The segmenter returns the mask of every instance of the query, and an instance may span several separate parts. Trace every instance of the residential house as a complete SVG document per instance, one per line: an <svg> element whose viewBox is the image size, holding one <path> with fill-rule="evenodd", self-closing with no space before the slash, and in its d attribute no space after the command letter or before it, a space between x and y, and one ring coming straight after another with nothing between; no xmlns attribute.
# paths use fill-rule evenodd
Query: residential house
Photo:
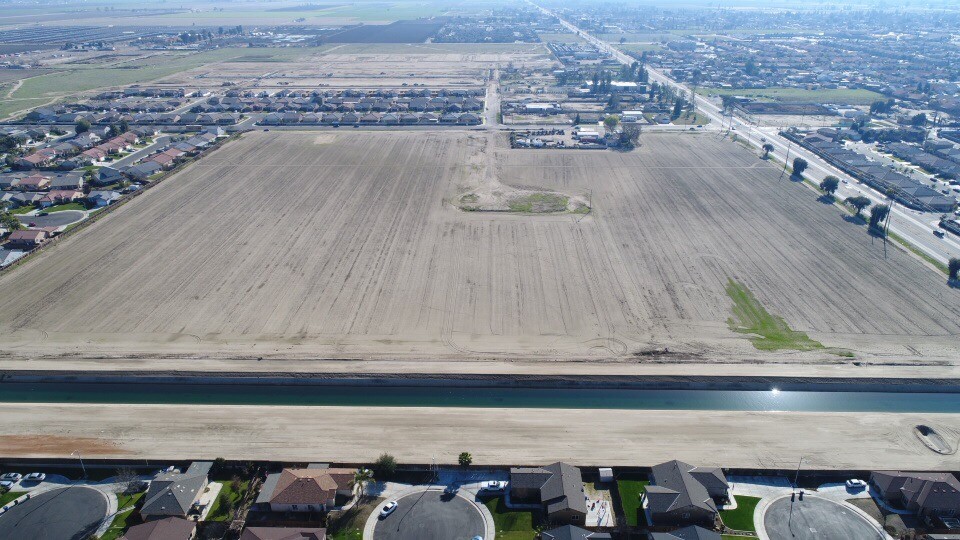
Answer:
<svg viewBox="0 0 960 540"><path fill-rule="evenodd" d="M24 250L14 249L0 248L0 269L8 266L26 254Z"/></svg>
<svg viewBox="0 0 960 540"><path fill-rule="evenodd" d="M683 528L668 532L650 533L650 540L721 540L721 535L715 531L706 529L698 526L688 526Z"/></svg>
<svg viewBox="0 0 960 540"><path fill-rule="evenodd" d="M644 505L654 525L674 525L703 524L712 528L717 514L717 502L728 498L728 484L721 469L697 467L675 460L652 467L650 482L645 491Z"/></svg>
<svg viewBox="0 0 960 540"><path fill-rule="evenodd" d="M41 208L46 208L51 206L73 202L84 198L83 192L79 190L52 190L46 194L37 202Z"/></svg>
<svg viewBox="0 0 960 540"><path fill-rule="evenodd" d="M149 177L156 173L161 171L163 167L159 163L152 161L145 161L130 167L125 171L127 175L139 181L145 181L149 179Z"/></svg>
<svg viewBox="0 0 960 540"><path fill-rule="evenodd" d="M39 230L28 229L13 231L8 237L6 247L9 249L32 249L41 245L49 239L49 233L44 230Z"/></svg>
<svg viewBox="0 0 960 540"><path fill-rule="evenodd" d="M190 540L194 538L197 526L196 522L179 517L166 517L130 527L121 538L121 540Z"/></svg>
<svg viewBox="0 0 960 540"><path fill-rule="evenodd" d="M113 203L121 198L121 193L114 190L94 190L87 195L87 199L97 207L100 208Z"/></svg>
<svg viewBox="0 0 960 540"><path fill-rule="evenodd" d="M60 174L50 178L49 188L52 190L82 189L85 183L83 174L69 173L67 174Z"/></svg>
<svg viewBox="0 0 960 540"><path fill-rule="evenodd" d="M24 191L36 191L48 189L50 186L50 179L49 177L37 174L33 174L29 176L22 177L18 183L17 187Z"/></svg>
<svg viewBox="0 0 960 540"><path fill-rule="evenodd" d="M305 469L285 469L281 472L269 475L266 479L256 501L257 506L267 507L274 512L305 512L324 511L335 505L337 496L353 497L353 480L356 469L340 468L307 468Z"/></svg>
<svg viewBox="0 0 960 540"><path fill-rule="evenodd" d="M541 540L611 540L612 536L608 533L593 532L571 525L567 525L562 527L542 532L540 536Z"/></svg>
<svg viewBox="0 0 960 540"><path fill-rule="evenodd" d="M39 152L39 151L17 159L15 163L18 167L27 169L40 167L50 165L56 157L56 153Z"/></svg>
<svg viewBox="0 0 960 540"><path fill-rule="evenodd" d="M322 528L295 528L273 527L247 527L241 535L239 540L326 540L326 530Z"/></svg>
<svg viewBox="0 0 960 540"><path fill-rule="evenodd" d="M893 506L909 510L924 518L960 516L960 483L952 473L931 473L888 471L875 471L871 474L870 482L885 501Z"/></svg>
<svg viewBox="0 0 960 540"><path fill-rule="evenodd" d="M36 192L24 192L13 194L9 201L17 206L33 205L39 202L39 201L44 195L44 193Z"/></svg>
<svg viewBox="0 0 960 540"><path fill-rule="evenodd" d="M102 167L97 172L96 178L93 184L101 186L108 185L117 183L125 179L124 175L120 170L110 167Z"/></svg>
<svg viewBox="0 0 960 540"><path fill-rule="evenodd" d="M522 468L510 468L510 498L513 503L537 503L541 504L550 521L557 523L583 523L587 514L586 501L581 474L577 467L559 462L544 467Z"/></svg>
<svg viewBox="0 0 960 540"><path fill-rule="evenodd" d="M140 513L144 520L173 516L186 516L198 501L208 484L208 474L212 466L212 462L193 462L184 473L176 470L161 473L153 479L143 499L143 503Z"/></svg>

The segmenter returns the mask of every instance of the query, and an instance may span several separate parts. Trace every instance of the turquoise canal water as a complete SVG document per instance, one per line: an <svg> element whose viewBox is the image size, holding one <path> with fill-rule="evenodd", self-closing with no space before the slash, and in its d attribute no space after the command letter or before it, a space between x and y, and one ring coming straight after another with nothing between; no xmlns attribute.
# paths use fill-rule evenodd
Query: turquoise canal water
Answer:
<svg viewBox="0 0 960 540"><path fill-rule="evenodd" d="M562 388L432 386L328 385L160 383L134 382L111 383L71 382L0 382L0 402L26 403L33 402L56 403L155 404L321 406L511 408L544 408L765 411L852 412L915 412L960 413L960 393L948 393L791 391Z"/></svg>

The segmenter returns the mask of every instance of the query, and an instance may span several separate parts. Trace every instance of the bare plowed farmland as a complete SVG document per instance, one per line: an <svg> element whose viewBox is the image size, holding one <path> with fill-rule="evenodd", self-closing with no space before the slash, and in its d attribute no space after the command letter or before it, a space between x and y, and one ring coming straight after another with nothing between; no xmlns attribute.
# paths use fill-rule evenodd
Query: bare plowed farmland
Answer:
<svg viewBox="0 0 960 540"><path fill-rule="evenodd" d="M0 350L15 354L38 352L205 352L317 356L438 356L621 357L653 349L710 357L747 358L776 354L785 359L831 358L838 347L868 356L956 358L960 294L903 252L882 246L803 186L779 179L776 170L739 146L708 135L645 134L642 147L634 152L509 150L499 135L480 133L273 133L251 133L195 164L74 237L0 277ZM588 197L591 214L534 215L459 211L454 204L460 196L494 181ZM732 279L747 289L766 310L828 348L800 353L758 353L745 335L730 330L733 302L726 292Z"/></svg>

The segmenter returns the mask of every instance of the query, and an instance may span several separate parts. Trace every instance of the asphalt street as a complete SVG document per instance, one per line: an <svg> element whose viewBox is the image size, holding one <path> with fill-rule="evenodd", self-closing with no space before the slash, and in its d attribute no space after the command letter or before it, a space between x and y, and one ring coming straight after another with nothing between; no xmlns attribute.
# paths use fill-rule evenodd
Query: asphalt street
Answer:
<svg viewBox="0 0 960 540"><path fill-rule="evenodd" d="M872 524L854 510L828 500L805 495L803 502L798 499L792 501L789 496L776 501L767 509L763 519L764 528L770 540L874 540L883 539L884 535Z"/></svg>
<svg viewBox="0 0 960 540"><path fill-rule="evenodd" d="M7 540L67 540L88 537L94 533L107 514L108 504L106 497L100 492L92 488L74 486L42 493L0 515L0 538Z"/></svg>
<svg viewBox="0 0 960 540"><path fill-rule="evenodd" d="M61 227L82 220L84 216L83 212L76 210L63 210L65 211L53 212L45 216L41 216L37 215L33 216L17 216L20 221L26 225L34 224L35 227Z"/></svg>
<svg viewBox="0 0 960 540"><path fill-rule="evenodd" d="M459 496L445 494L439 490L431 490L412 494L400 499L398 508L390 515L378 522L374 530L374 540L470 540L478 535L483 536L485 532L484 520L479 512L470 502Z"/></svg>

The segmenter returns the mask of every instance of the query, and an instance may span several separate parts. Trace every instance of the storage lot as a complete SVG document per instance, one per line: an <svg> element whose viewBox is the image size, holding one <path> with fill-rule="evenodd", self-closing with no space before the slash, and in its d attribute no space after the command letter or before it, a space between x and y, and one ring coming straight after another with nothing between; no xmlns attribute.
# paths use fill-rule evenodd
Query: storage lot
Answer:
<svg viewBox="0 0 960 540"><path fill-rule="evenodd" d="M901 356L957 357L960 294L908 256L873 239L801 185L778 179L778 171L741 147L711 135L645 134L637 152L508 150L504 135L460 132L251 133L216 152L87 229L0 278L0 349L13 354L111 351L128 353L210 352L244 354L413 357L424 356L628 357L636 352L667 347L675 353L728 359L764 357L745 338L727 329L732 303L724 291L730 277L745 284L769 311L828 346L844 347L883 359ZM462 212L449 203L493 178L509 184L591 194L593 214L543 216ZM823 352L766 355L806 361L835 358Z"/></svg>

